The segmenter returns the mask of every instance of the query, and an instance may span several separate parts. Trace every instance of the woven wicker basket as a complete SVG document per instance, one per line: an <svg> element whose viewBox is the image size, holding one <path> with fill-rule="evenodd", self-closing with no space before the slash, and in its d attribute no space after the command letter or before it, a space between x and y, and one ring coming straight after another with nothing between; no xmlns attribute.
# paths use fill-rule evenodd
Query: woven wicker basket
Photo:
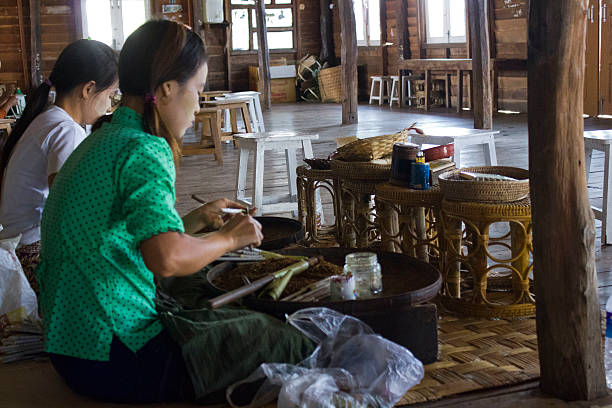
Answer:
<svg viewBox="0 0 612 408"><path fill-rule="evenodd" d="M342 101L341 80L341 66L329 68L320 70L318 78L321 97L322 102L331 102L338 103Z"/></svg>
<svg viewBox="0 0 612 408"><path fill-rule="evenodd" d="M385 182L389 179L391 168L391 164L381 164L365 162L349 162L333 159L331 162L332 173L337 177L341 179L366 183L378 183Z"/></svg>
<svg viewBox="0 0 612 408"><path fill-rule="evenodd" d="M441 190L445 199L463 201L488 202L498 203L503 202L512 202L524 199L529 196L529 174L528 170L513 167L491 166L486 167L473 167L465 168L444 173L438 177ZM458 173L461 171L465 171L490 174L497 174L517 179L516 181L488 181L466 180L459 178Z"/></svg>
<svg viewBox="0 0 612 408"><path fill-rule="evenodd" d="M391 155L393 150L393 144L399 142L405 142L409 132L405 130L399 133L368 138L360 139L342 146L337 149L337 153L332 158L350 162L367 162Z"/></svg>

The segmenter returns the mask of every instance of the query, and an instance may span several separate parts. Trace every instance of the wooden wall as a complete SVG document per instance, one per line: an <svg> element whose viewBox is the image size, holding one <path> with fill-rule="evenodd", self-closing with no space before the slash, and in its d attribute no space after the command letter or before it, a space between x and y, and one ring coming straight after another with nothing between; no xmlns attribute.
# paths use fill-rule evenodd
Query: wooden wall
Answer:
<svg viewBox="0 0 612 408"><path fill-rule="evenodd" d="M0 83L15 83L28 93L22 61L22 54L27 60L26 75L30 76L30 25L29 0L22 0L24 39L25 48L22 48L18 15L18 0L0 0L0 60L2 64L0 68ZM43 76L48 76L58 55L65 46L77 38L76 23L73 5L73 0L39 0L41 4L40 10L41 14L41 43Z"/></svg>

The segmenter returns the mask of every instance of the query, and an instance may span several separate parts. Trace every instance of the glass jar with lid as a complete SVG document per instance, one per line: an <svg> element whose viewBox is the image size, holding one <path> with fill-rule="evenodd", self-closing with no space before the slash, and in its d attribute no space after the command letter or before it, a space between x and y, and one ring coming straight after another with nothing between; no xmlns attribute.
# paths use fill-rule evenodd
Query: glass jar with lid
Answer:
<svg viewBox="0 0 612 408"><path fill-rule="evenodd" d="M382 280L381 267L378 262L376 253L366 252L358 252L346 255L344 269L344 273L352 273L355 278L355 287L357 294L357 298L365 298L382 292Z"/></svg>

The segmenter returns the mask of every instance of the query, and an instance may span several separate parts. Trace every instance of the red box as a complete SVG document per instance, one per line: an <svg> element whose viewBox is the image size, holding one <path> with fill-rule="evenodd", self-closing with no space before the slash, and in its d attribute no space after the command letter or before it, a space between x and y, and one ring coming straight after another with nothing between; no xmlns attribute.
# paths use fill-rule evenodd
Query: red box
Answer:
<svg viewBox="0 0 612 408"><path fill-rule="evenodd" d="M451 144L442 145L430 148L423 150L426 162L450 157L454 155L454 143L449 143Z"/></svg>

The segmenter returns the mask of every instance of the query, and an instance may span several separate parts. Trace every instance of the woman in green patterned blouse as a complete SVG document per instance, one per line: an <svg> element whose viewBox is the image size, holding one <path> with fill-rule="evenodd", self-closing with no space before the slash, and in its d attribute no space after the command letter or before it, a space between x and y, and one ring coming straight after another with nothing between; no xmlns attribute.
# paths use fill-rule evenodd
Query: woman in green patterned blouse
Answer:
<svg viewBox="0 0 612 408"><path fill-rule="evenodd" d="M175 165L180 158L179 139L192 124L199 109L199 91L203 89L207 74L206 56L203 42L197 35L183 26L169 21L152 21L141 26L127 39L120 55L119 72L120 86L124 99L112 118L83 142L68 159L55 179L43 213L41 231L42 239L41 264L37 272L41 287L40 305L44 317L45 345L56 369L75 391L101 399L126 402L166 401L193 398L193 386L179 347L161 323L154 304L155 288L154 277L160 278L193 274L226 252L249 245L259 245L262 239L261 225L249 215L236 215L217 231L203 238L194 238L184 232L196 232L210 224L220 221L221 207L241 207L228 200L217 200L194 211L181 219L175 209ZM305 347L289 360L300 360L310 347L304 339ZM219 358L224 350L210 349Z"/></svg>

